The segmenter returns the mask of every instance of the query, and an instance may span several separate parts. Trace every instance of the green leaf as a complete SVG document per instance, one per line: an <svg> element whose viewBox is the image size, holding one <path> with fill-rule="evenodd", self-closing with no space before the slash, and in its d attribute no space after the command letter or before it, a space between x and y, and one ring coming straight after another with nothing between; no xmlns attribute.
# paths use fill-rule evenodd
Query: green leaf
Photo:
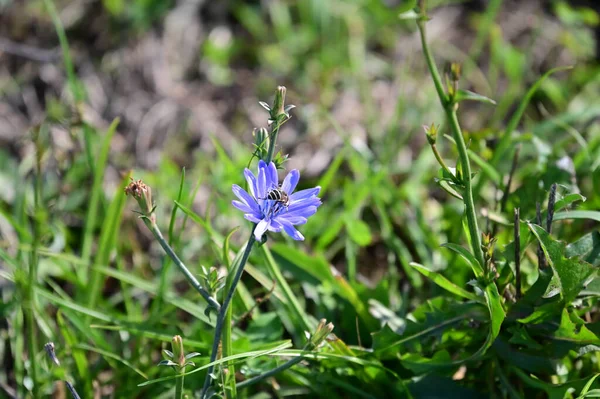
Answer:
<svg viewBox="0 0 600 399"><path fill-rule="evenodd" d="M97 348L91 346L86 344L79 344L75 346L78 350L79 349L90 351L97 353L107 358L114 359L128 367L137 373L144 378L148 379L147 375L133 364L127 360L121 357L116 354Z"/></svg>
<svg viewBox="0 0 600 399"><path fill-rule="evenodd" d="M417 5L417 0L405 0L400 2L401 4L397 7L396 12L402 13L406 13L408 11L415 11L413 10Z"/></svg>
<svg viewBox="0 0 600 399"><path fill-rule="evenodd" d="M380 331L372 334L373 340L373 348L376 354L381 358L392 358L396 357L399 350L398 346L407 344L412 341L434 335L437 335L449 328L470 319L485 320L484 307L480 304L471 302L461 303L451 302L449 305L444 298L438 297L422 305L413 311L410 317L405 319L405 327L401 329L403 333L399 334L386 324Z"/></svg>
<svg viewBox="0 0 600 399"><path fill-rule="evenodd" d="M594 268L588 263L577 259L565 258L565 245L549 236L545 230L539 226L532 224L528 224L529 228L538 240L551 267L558 281L562 298L567 304L577 297L580 291L584 288L584 284L594 271Z"/></svg>
<svg viewBox="0 0 600 399"><path fill-rule="evenodd" d="M360 246L366 246L370 244L372 240L372 236L368 225L363 221L359 219L348 217L346 217L345 220L346 229L351 239Z"/></svg>
<svg viewBox="0 0 600 399"><path fill-rule="evenodd" d="M577 241L568 245L566 248L565 257L571 258L576 256L597 267L600 266L600 231L595 231L585 235Z"/></svg>
<svg viewBox="0 0 600 399"><path fill-rule="evenodd" d="M562 198L557 201L556 202L554 208L555 212L563 209L575 202L580 201L586 202L586 197L582 196L581 194L575 193L571 193L566 195ZM545 217L547 211L548 210L544 211L542 216Z"/></svg>
<svg viewBox="0 0 600 399"><path fill-rule="evenodd" d="M496 105L495 101L487 97L471 91L459 89L454 98L455 102L465 101L466 100L473 101L482 102L494 105Z"/></svg>
<svg viewBox="0 0 600 399"><path fill-rule="evenodd" d="M454 197L462 201L463 200L463 196L462 195L459 191L454 188L455 184L452 182L446 179L436 179L437 184L449 194Z"/></svg>
<svg viewBox="0 0 600 399"><path fill-rule="evenodd" d="M594 220L600 222L600 211L578 210L568 211L555 213L553 220L580 219L585 219Z"/></svg>
<svg viewBox="0 0 600 399"><path fill-rule="evenodd" d="M108 160L108 156L110 149L110 143L119 123L119 118L115 118L105 133L104 139L98 152L98 156L95 162L93 174L93 181L86 214L83 240L82 247L82 259L87 262L91 257L93 241L95 237L94 232L101 202L101 197L104 193L102 186L106 164ZM82 282L88 283L88 272L87 268L83 267L78 269L78 276ZM116 194L118 196L124 196L121 191Z"/></svg>
<svg viewBox="0 0 600 399"><path fill-rule="evenodd" d="M471 267L476 277L482 277L484 273L482 267L476 259L475 256L462 246L456 244L450 243L446 243L441 246L456 252L467 261L467 262Z"/></svg>
<svg viewBox="0 0 600 399"><path fill-rule="evenodd" d="M583 322L576 315L570 314L566 308L562 312L560 325L553 335L553 338L558 340L585 345L591 344L596 345L600 345L600 339L591 331L587 328Z"/></svg>
<svg viewBox="0 0 600 399"><path fill-rule="evenodd" d="M421 16L413 10L408 10L408 11L400 13L397 17L401 20L415 20L419 18Z"/></svg>
<svg viewBox="0 0 600 399"><path fill-rule="evenodd" d="M596 375L592 376L583 388L581 392L580 391L580 396L576 399L584 398L589 391L592 385L598 376L600 376L600 374L594 374Z"/></svg>
<svg viewBox="0 0 600 399"><path fill-rule="evenodd" d="M451 293L464 298L471 300L480 302L482 299L478 297L473 293L468 291L463 288L458 286L450 281L440 274L432 271L417 263L411 261L410 265L422 274L430 279L437 285Z"/></svg>

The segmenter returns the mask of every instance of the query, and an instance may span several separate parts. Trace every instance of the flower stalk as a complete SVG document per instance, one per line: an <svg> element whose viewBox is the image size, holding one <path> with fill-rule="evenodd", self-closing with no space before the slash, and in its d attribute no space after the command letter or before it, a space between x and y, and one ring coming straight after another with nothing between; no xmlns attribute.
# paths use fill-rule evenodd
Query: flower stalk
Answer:
<svg viewBox="0 0 600 399"><path fill-rule="evenodd" d="M167 358L159 363L158 366L164 366L171 367L176 373L176 383L175 390L176 388L175 397L177 399L183 399L185 370L187 366L195 366L194 362L189 359L200 355L198 352L193 352L186 355L184 351L183 340L181 336L176 335L172 337L171 346L172 351L164 350L163 351Z"/></svg>
<svg viewBox="0 0 600 399"><path fill-rule="evenodd" d="M456 143L462 170L461 182L464 188L463 193L467 222L470 234L471 244L472 250L475 257L482 267L485 267L484 255L481 246L481 235L476 214L473 196L471 172L471 168L466 145L457 116L457 108L454 99L448 96L444 90L442 80L428 45L426 37L426 24L427 18L423 0L421 3L420 16L417 23L420 34L423 52L439 98L449 123L451 131Z"/></svg>
<svg viewBox="0 0 600 399"><path fill-rule="evenodd" d="M130 184L125 188L126 195L130 195L136 199L140 208L140 217L159 243L166 253L180 270L195 290L206 300L209 305L207 312L213 309L218 312L221 307L217 301L204 289L200 283L179 258L164 238L156 222L155 207L152 200L151 188L140 180L130 182Z"/></svg>
<svg viewBox="0 0 600 399"><path fill-rule="evenodd" d="M247 261L255 241L254 232L256 228L256 224L253 224L252 230L244 252L231 283L231 285L227 293L217 317L213 342L210 359L209 363L213 363L216 359L218 353L218 349L224 324L226 317L227 310L233 297L234 293L243 273L245 265ZM200 397L204 399L210 385L214 368L214 364L208 368Z"/></svg>

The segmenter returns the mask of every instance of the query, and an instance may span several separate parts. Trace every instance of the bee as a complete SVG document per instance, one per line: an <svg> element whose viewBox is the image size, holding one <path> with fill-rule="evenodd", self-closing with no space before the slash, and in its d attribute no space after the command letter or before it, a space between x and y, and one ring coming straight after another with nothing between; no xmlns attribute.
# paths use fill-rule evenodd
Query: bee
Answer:
<svg viewBox="0 0 600 399"><path fill-rule="evenodd" d="M290 203L290 198L288 194L283 190L282 191L281 187L277 187L272 189L267 193L266 197L260 199L267 200L271 200L276 202L276 204L281 204L282 206L289 207Z"/></svg>

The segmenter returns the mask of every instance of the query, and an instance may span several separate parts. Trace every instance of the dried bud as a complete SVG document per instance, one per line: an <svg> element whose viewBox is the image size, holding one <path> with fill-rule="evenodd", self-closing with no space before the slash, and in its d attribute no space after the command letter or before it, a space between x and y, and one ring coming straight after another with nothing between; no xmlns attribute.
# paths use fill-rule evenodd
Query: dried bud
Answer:
<svg viewBox="0 0 600 399"><path fill-rule="evenodd" d="M130 195L134 197L138 203L143 214L148 215L152 214L154 208L152 198L151 188L145 184L142 180L136 180L138 181L132 179L132 181L125 189L126 195Z"/></svg>
<svg viewBox="0 0 600 399"><path fill-rule="evenodd" d="M184 367L186 360L184 351L183 342L181 336L175 335L172 339L172 344L171 342L172 347L173 359L180 367Z"/></svg>
<svg viewBox="0 0 600 399"><path fill-rule="evenodd" d="M428 142L430 145L434 145L436 143L438 128L433 122L430 126L424 125L423 127L425 131L425 133L427 137Z"/></svg>

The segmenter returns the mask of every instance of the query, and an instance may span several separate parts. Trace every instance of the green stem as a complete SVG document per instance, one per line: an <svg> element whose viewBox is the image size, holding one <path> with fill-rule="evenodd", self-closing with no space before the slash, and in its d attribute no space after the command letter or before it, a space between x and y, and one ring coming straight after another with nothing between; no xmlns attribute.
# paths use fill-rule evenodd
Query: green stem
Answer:
<svg viewBox="0 0 600 399"><path fill-rule="evenodd" d="M227 357L232 355L232 328L233 310L233 306L229 306L226 312L223 330L223 336L222 345L223 357ZM226 397L233 399L237 398L237 393L235 377L235 362L233 360L227 363L228 373L226 377L226 384L229 388L229 393Z"/></svg>
<svg viewBox="0 0 600 399"><path fill-rule="evenodd" d="M176 378L176 387L175 398L178 399L183 399L184 376L185 375L181 375ZM184 372L185 372L184 368L183 371Z"/></svg>
<svg viewBox="0 0 600 399"><path fill-rule="evenodd" d="M276 141L281 123L277 119L272 125L271 133L269 135L269 140L270 138L267 157L265 161L267 165L273 160L274 151L275 149Z"/></svg>
<svg viewBox="0 0 600 399"><path fill-rule="evenodd" d="M437 148L436 144L431 144L431 148L437 161L444 170L450 177L452 181L458 184L462 184L455 175L455 174L451 172L447 165L446 165Z"/></svg>
<svg viewBox="0 0 600 399"><path fill-rule="evenodd" d="M241 260L236 272L232 280L231 285L217 317L217 318L210 360L209 363L213 363L216 359L217 354L223 328L226 317L227 310L235 292L237 285L241 279L244 269L246 263L255 241L254 232L256 228L256 224L254 224L247 244ZM200 398L204 399L211 382L212 375L214 368L214 364L208 368Z"/></svg>
<svg viewBox="0 0 600 399"><path fill-rule="evenodd" d="M259 375L244 381L238 384L237 387L240 389L248 387L257 383L267 378L277 374L280 372L288 369L300 362L304 357L302 356L298 356L277 367Z"/></svg>
<svg viewBox="0 0 600 399"><path fill-rule="evenodd" d="M254 377L244 381L238 384L238 388L242 389L255 384L269 377L270 377L290 368L300 362L306 356L300 355L291 359L285 363L266 372ZM309 353L310 350L316 349L316 346L309 341L304 347L303 350Z"/></svg>
<svg viewBox="0 0 600 399"><path fill-rule="evenodd" d="M483 251L481 247L481 236L477 220L472 190L471 169L467 149L458 120L454 102L450 100L444 91L441 78L427 42L425 24L426 17L421 17L417 22L420 33L423 51L424 55L440 100L446 114L454 138L456 142L462 169L462 182L464 186L464 190L463 195L468 226L470 232L472 249L475 257L482 267L485 267Z"/></svg>
<svg viewBox="0 0 600 399"><path fill-rule="evenodd" d="M178 257L163 237L161 232L151 215L150 217L142 217L146 225L151 231L163 249L184 275L188 281L193 287L215 310L219 311L221 307L217 301L203 288L199 282Z"/></svg>

